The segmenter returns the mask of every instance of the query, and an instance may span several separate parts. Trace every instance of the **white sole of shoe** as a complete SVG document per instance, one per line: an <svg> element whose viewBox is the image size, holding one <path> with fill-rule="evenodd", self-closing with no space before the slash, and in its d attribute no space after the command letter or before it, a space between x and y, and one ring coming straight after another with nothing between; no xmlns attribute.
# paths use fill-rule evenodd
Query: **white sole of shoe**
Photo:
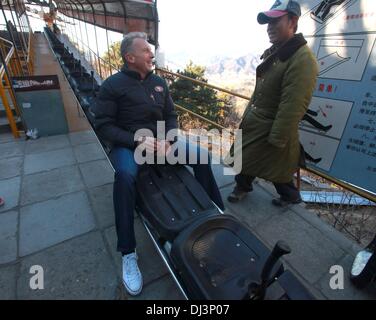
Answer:
<svg viewBox="0 0 376 320"><path fill-rule="evenodd" d="M128 293L133 296L136 296L140 294L142 290L143 286L143 280L141 280L141 285L139 290L138 291L134 291L129 288L126 284L124 280L122 281L125 288Z"/></svg>

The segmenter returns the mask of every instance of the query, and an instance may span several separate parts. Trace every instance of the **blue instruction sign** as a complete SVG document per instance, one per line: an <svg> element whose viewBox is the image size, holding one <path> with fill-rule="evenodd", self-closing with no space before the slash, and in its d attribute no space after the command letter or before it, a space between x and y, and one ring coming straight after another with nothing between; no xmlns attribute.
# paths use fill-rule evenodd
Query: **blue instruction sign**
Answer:
<svg viewBox="0 0 376 320"><path fill-rule="evenodd" d="M300 139L306 151L315 161L311 162L309 166L334 178L376 194L376 14L376 0L301 0L302 16L299 22L299 29L304 35L317 58L319 69L317 84L309 110L308 118L302 121L300 127Z"/></svg>

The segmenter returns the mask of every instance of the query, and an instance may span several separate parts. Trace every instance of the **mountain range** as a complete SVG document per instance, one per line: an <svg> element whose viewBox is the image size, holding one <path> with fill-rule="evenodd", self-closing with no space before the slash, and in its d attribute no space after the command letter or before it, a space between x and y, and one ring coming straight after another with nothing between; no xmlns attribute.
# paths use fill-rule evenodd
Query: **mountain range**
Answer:
<svg viewBox="0 0 376 320"><path fill-rule="evenodd" d="M204 59L202 56L190 57L184 53L180 53L172 56L168 56L165 63L171 70L183 70L191 59L194 63L205 67L206 71L205 75L210 83L227 88L235 88L239 86L243 86L246 82L248 88L254 88L256 69L260 62L260 56L250 53L240 57L230 57L216 56Z"/></svg>
<svg viewBox="0 0 376 320"><path fill-rule="evenodd" d="M213 75L227 76L228 74L235 75L242 75L251 76L256 73L256 69L260 62L260 57L252 54L250 54L237 58L231 58L225 57L220 59L214 63L206 67L206 73L209 77Z"/></svg>
<svg viewBox="0 0 376 320"><path fill-rule="evenodd" d="M183 70L190 60L191 60L196 64L204 66L206 69L205 76L208 80L208 83L242 94L246 96L251 96L255 86L256 76L256 68L261 63L260 56L250 53L240 57L225 57L217 56L210 59L203 60L203 57L192 58L188 58L183 54L166 59L166 64L170 70ZM241 113L247 102L246 100L240 98L236 98L236 107Z"/></svg>
<svg viewBox="0 0 376 320"><path fill-rule="evenodd" d="M209 82L245 95L250 96L254 88L256 78L255 76L257 67L260 63L260 57L253 54L249 54L236 58L229 58L227 57L219 59L214 63L206 67L206 72L205 74Z"/></svg>

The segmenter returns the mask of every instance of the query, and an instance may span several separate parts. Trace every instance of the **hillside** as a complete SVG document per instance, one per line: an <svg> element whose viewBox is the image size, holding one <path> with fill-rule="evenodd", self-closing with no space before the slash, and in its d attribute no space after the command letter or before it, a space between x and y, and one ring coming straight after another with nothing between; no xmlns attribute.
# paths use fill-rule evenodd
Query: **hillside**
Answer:
<svg viewBox="0 0 376 320"><path fill-rule="evenodd" d="M205 75L210 83L226 88L246 96L251 96L254 89L256 77L256 69L260 62L259 56L256 56L252 54L250 54L237 58L220 58L214 63L207 66ZM239 113L242 113L248 101L237 97L235 106Z"/></svg>

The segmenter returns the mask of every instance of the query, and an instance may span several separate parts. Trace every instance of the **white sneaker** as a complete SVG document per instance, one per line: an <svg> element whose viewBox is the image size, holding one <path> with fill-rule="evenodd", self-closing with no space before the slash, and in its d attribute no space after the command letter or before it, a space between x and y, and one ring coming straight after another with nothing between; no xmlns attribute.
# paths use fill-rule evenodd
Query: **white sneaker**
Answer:
<svg viewBox="0 0 376 320"><path fill-rule="evenodd" d="M141 292L143 284L142 276L137 264L137 257L136 253L133 253L122 256L123 278L123 282L126 289L131 295L137 295Z"/></svg>

